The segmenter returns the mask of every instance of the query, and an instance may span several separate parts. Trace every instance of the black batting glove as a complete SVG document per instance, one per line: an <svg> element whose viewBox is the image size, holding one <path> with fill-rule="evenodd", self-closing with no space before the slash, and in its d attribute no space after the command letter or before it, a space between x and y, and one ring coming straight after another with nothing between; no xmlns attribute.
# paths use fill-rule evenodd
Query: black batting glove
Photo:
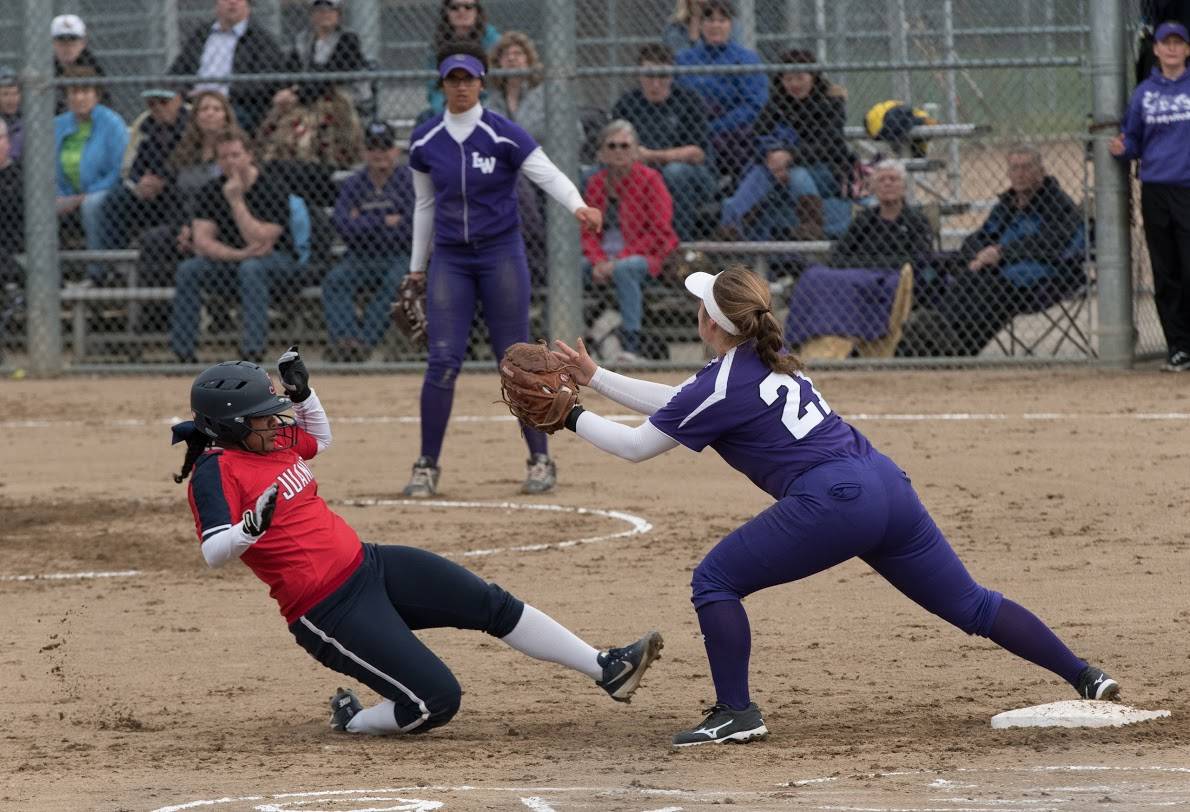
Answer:
<svg viewBox="0 0 1190 812"><path fill-rule="evenodd" d="M259 538L269 527L275 511L278 490L278 486L275 482L261 494L256 501L255 507L244 511L242 518L242 527L245 533L255 538Z"/></svg>
<svg viewBox="0 0 1190 812"><path fill-rule="evenodd" d="M309 373L299 353L297 345L292 345L278 360L278 369L284 389L292 402L299 403L304 401L310 396L311 392L309 385Z"/></svg>

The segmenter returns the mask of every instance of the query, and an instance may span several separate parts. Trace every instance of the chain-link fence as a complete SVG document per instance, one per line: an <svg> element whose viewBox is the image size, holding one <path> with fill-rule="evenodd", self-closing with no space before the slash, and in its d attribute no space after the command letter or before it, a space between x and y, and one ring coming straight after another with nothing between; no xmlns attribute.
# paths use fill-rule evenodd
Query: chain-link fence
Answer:
<svg viewBox="0 0 1190 812"><path fill-rule="evenodd" d="M91 2L11 3L0 25L0 107L14 159L0 172L1 346L6 367L57 368L54 357L79 368L207 362L232 356L270 357L295 340L315 362L380 366L422 363L426 350L390 328L389 307L409 270L428 268L431 349L457 360L489 360L494 347L530 335L580 335L608 363L691 363L702 358L695 313L680 281L689 271L744 261L767 279L789 343L811 358L1092 359L1099 353L1092 158L1089 0L1012 0L997 5L957 0L583 0L576 2L178 0L95 0ZM1146 262L1134 264L1140 352L1162 351ZM438 51L485 53L492 72L479 85L465 60L439 77ZM34 142L28 111L32 100L54 107L53 145ZM503 118L438 126L475 101ZM572 211L582 203L601 212L602 230L581 232ZM59 80L39 83L31 66L52 48ZM44 16L47 37L33 40L32 14ZM557 170L532 155L541 144ZM25 192L20 171L39 174Z"/></svg>

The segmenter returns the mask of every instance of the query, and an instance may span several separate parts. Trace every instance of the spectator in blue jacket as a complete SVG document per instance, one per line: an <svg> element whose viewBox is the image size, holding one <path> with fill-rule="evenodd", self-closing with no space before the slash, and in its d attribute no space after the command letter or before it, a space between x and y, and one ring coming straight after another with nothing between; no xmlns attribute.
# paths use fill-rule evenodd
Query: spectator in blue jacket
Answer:
<svg viewBox="0 0 1190 812"><path fill-rule="evenodd" d="M1167 372L1190 371L1190 73L1185 65L1190 55L1190 34L1181 22L1171 21L1160 24L1155 32L1153 50L1158 63L1149 77L1136 88L1130 100L1122 132L1110 144L1110 153L1124 160L1140 159L1141 209L1155 286L1155 301L1167 346Z"/></svg>
<svg viewBox="0 0 1190 812"><path fill-rule="evenodd" d="M100 91L97 85L71 85L67 93L68 110L55 118L55 132L57 209L59 216L73 219L76 215L81 223L87 249L101 248L102 233L101 210L108 193L119 183L123 157L128 141L128 131L124 121L116 112L99 103ZM97 74L93 68L75 65L64 72L66 78L95 78ZM87 278L97 283L102 275L102 269L91 268Z"/></svg>
<svg viewBox="0 0 1190 812"><path fill-rule="evenodd" d="M679 77L679 85L699 92L707 107L711 149L715 168L720 174L735 177L751 162L754 154L752 139L754 123L768 99L768 88L765 74L758 72L746 74L684 74ZM702 6L701 39L699 43L678 53L675 60L678 66L735 65L757 65L761 63L760 55L731 40L734 10L731 0L708 0Z"/></svg>
<svg viewBox="0 0 1190 812"><path fill-rule="evenodd" d="M322 287L326 321L330 339L327 360L334 362L364 361L383 337L389 323L389 307L400 281L409 268L415 195L410 168L398 165L400 151L394 131L388 124L377 120L365 132L365 168L342 182L332 221L346 247L346 253L325 278ZM359 319L356 314L356 298L363 290L369 298Z"/></svg>

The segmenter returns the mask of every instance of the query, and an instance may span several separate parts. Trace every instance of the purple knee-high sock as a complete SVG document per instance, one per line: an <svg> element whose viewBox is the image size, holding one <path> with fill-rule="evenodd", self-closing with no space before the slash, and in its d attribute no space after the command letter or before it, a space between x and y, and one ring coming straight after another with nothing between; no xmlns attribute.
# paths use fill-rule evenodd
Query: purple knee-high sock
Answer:
<svg viewBox="0 0 1190 812"><path fill-rule="evenodd" d="M1013 601L1004 598L988 635L989 639L1016 655L1051 671L1074 685L1081 670L1088 664L1076 656L1054 633L1047 625L1031 612Z"/></svg>
<svg viewBox="0 0 1190 812"><path fill-rule="evenodd" d="M454 389L453 385L448 388L433 385L423 381L420 400L421 432L421 455L437 461L440 454L453 402Z"/></svg>
<svg viewBox="0 0 1190 812"><path fill-rule="evenodd" d="M717 702L735 710L742 710L749 705L748 673L750 653L750 627L747 615L740 600L724 600L704 605L696 610L716 691Z"/></svg>
<svg viewBox="0 0 1190 812"><path fill-rule="evenodd" d="M539 454L544 454L548 456L548 447L547 434L528 427L522 424L523 433L530 455Z"/></svg>

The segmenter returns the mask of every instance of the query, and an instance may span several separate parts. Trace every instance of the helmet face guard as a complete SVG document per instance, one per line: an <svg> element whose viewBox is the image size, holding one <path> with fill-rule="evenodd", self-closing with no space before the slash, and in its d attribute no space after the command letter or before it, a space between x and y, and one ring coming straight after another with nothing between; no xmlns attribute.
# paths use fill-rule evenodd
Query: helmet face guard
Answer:
<svg viewBox="0 0 1190 812"><path fill-rule="evenodd" d="M290 448L296 440L292 419L287 423L279 417L281 428L252 429L250 418L280 415L292 408L292 402L286 397L278 395L267 373L259 365L244 361L221 362L208 368L197 376L191 387L191 407L196 428L204 434L217 442L246 448L245 441L254 433L277 430L277 436L287 438L289 443L283 448ZM280 449L275 440L273 450Z"/></svg>

